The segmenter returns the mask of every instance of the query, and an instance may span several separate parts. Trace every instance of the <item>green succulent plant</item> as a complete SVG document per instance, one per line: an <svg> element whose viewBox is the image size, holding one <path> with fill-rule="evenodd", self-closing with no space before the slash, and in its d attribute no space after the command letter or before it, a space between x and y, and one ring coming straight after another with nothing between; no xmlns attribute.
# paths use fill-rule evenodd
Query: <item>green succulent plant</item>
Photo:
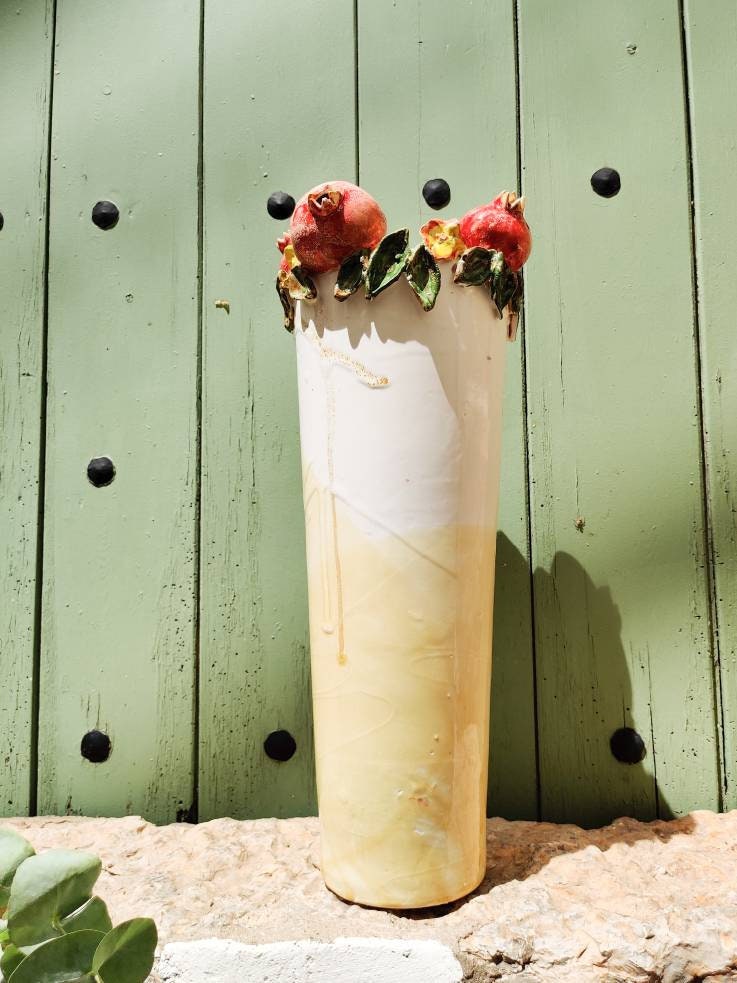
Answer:
<svg viewBox="0 0 737 983"><path fill-rule="evenodd" d="M10 829L2 828L0 834L0 967L3 983L144 983L152 969L157 939L156 925L150 918L136 918L113 927L105 902L92 892L101 871L101 862L97 857L83 852L57 849L38 855L25 839Z"/></svg>

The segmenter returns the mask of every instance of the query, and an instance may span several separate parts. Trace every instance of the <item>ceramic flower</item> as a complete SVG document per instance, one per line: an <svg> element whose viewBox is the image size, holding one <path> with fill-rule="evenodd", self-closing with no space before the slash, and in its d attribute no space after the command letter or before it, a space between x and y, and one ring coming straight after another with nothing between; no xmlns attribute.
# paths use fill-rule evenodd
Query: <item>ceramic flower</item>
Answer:
<svg viewBox="0 0 737 983"><path fill-rule="evenodd" d="M448 261L457 258L466 248L460 234L460 228L458 220L454 219L448 220L431 219L420 229L424 242L435 259Z"/></svg>

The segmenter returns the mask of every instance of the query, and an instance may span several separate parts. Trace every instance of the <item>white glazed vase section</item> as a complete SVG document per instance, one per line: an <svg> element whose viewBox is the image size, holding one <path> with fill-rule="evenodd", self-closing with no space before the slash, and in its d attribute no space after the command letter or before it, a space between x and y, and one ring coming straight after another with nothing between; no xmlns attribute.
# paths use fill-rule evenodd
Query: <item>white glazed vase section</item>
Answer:
<svg viewBox="0 0 737 983"><path fill-rule="evenodd" d="M449 264L443 264L443 284L434 311L424 313L406 282L398 282L369 303L359 294L340 304L333 296L334 274L318 278L318 301L296 306L296 336L309 595L312 679L323 876L328 886L345 899L379 907L412 908L446 903L472 891L484 876L492 617L504 367L508 318L500 319L485 287L452 285Z"/></svg>

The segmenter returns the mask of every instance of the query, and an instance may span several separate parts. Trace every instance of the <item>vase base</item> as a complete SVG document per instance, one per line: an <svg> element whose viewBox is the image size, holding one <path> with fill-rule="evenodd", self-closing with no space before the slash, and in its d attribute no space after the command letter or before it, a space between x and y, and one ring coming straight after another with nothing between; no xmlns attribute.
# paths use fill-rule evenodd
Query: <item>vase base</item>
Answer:
<svg viewBox="0 0 737 983"><path fill-rule="evenodd" d="M483 881L485 874L485 869L481 875L467 887L443 895L439 895L430 900L414 900L410 902L388 901L378 901L375 897L369 900L367 896L359 896L360 892L356 893L334 886L323 873L323 879L326 887L342 901L370 909L404 911L421 910L439 907L463 900L479 887Z"/></svg>

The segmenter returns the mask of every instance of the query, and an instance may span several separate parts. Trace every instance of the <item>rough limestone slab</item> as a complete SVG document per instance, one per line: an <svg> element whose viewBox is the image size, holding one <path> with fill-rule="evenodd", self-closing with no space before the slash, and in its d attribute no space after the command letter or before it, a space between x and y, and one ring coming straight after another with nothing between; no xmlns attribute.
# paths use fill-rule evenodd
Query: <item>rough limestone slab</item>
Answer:
<svg viewBox="0 0 737 983"><path fill-rule="evenodd" d="M208 980L222 983L336 983L462 983L463 969L448 947L437 942L372 939L338 939L331 943L309 942L281 942L259 945L211 940L189 943L172 943L166 947L158 970L163 983L203 983Z"/></svg>
<svg viewBox="0 0 737 983"><path fill-rule="evenodd" d="M141 914L156 919L162 943L217 938L255 944L365 938L437 941L453 950L470 981L495 980L525 983L678 983L708 977L709 983L737 980L737 811L720 816L701 810L679 820L646 824L625 818L599 830L493 819L488 824L488 870L481 888L465 901L438 909L400 914L366 909L340 901L323 886L319 871L318 827L316 819L238 821L223 819L196 826L155 827L135 817L107 820L70 817L3 820L31 840L38 850L59 846L96 852L104 861L98 892L108 901L115 922Z"/></svg>

